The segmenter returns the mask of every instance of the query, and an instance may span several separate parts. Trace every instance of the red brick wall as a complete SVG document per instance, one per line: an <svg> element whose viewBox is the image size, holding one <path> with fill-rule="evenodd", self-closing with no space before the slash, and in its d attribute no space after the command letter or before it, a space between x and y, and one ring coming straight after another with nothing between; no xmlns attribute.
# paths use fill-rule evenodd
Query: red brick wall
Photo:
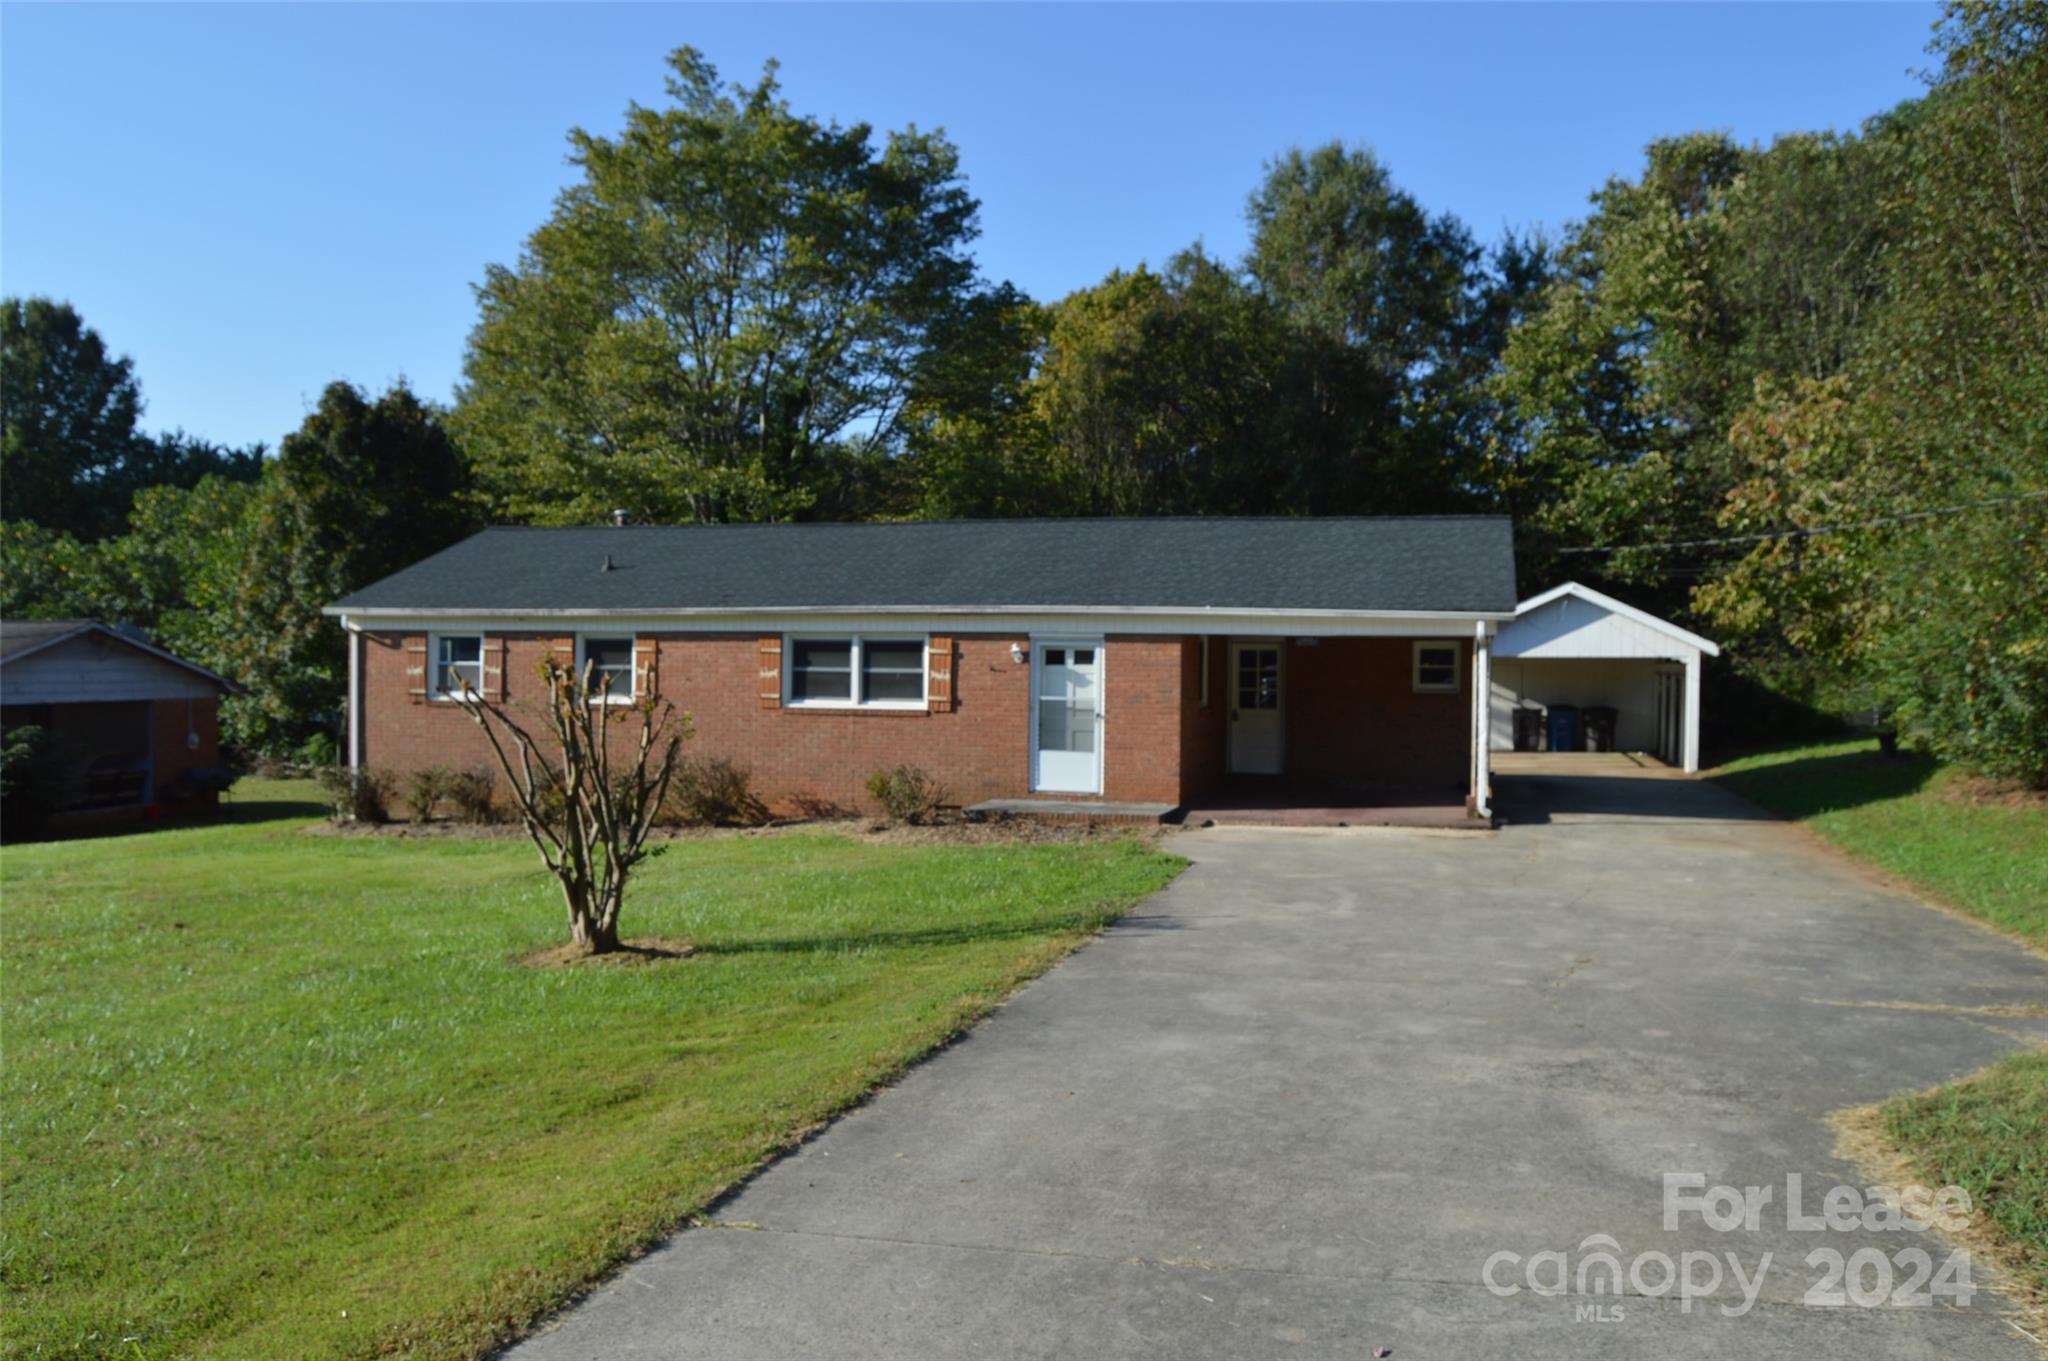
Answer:
<svg viewBox="0 0 2048 1361"><path fill-rule="evenodd" d="M1029 795L1030 666L1012 661L1011 645L1030 645L1022 634L966 634L953 637L953 703L949 712L764 707L760 634L656 635L658 693L692 715L695 735L685 750L696 756L726 756L751 768L756 792L786 812L808 804L869 812L865 781L878 767L918 764L945 784L954 804ZM1112 637L1106 643L1105 799L1177 804L1181 800L1182 696L1188 647L1180 637ZM489 749L467 714L448 702L413 702L425 640L421 635L366 634L362 681L364 710L363 761L402 772L433 764L462 767L491 763ZM508 634L504 672L506 695L516 709L536 695L535 672L557 641L553 635Z"/></svg>
<svg viewBox="0 0 2048 1361"><path fill-rule="evenodd" d="M1108 636L1105 641L1104 797L1114 800L1178 805L1183 797L1180 774L1181 710L1185 641L1177 636Z"/></svg>
<svg viewBox="0 0 2048 1361"><path fill-rule="evenodd" d="M1214 789L1224 781L1226 773L1226 717L1229 702L1228 643L1222 636L1188 638L1184 645L1182 690L1187 699L1182 711L1181 770L1185 798ZM1201 669L1205 647L1209 658L1209 704L1202 706Z"/></svg>
<svg viewBox="0 0 2048 1361"><path fill-rule="evenodd" d="M218 699L154 700L153 776L155 800L163 803L173 782L185 771L218 767ZM185 802L184 807L211 806L217 801L214 795L210 794ZM187 745L188 730L198 736L197 747Z"/></svg>
<svg viewBox="0 0 2048 1361"><path fill-rule="evenodd" d="M1412 687L1412 638L1324 638L1314 648L1288 643L1283 676L1290 774L1370 785L1459 787L1465 780L1469 755L1471 712L1470 644L1459 643L1459 692L1416 694Z"/></svg>

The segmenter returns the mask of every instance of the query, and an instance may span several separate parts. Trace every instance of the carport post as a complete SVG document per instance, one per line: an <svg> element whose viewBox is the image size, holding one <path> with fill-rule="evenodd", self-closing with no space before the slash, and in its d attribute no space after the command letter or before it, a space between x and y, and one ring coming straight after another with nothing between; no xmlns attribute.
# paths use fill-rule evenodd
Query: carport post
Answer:
<svg viewBox="0 0 2048 1361"><path fill-rule="evenodd" d="M1687 656L1685 662L1685 697L1683 751L1683 769L1688 773L1696 773L1699 768L1699 731L1701 700L1701 653L1692 650Z"/></svg>
<svg viewBox="0 0 2048 1361"><path fill-rule="evenodd" d="M1488 622L1481 619L1475 623L1474 651L1473 744L1473 812L1478 817L1490 817L1491 638Z"/></svg>
<svg viewBox="0 0 2048 1361"><path fill-rule="evenodd" d="M348 768L353 771L359 768L361 763L361 645L360 630L344 617L343 621L344 635L348 650L346 734L346 755Z"/></svg>

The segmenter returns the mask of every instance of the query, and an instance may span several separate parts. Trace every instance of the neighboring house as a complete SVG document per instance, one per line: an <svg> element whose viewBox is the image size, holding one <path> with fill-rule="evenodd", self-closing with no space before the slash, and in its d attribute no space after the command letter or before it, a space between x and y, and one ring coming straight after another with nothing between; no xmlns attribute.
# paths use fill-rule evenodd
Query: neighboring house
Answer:
<svg viewBox="0 0 2048 1361"><path fill-rule="evenodd" d="M226 781L219 768L217 707L221 696L236 689L227 679L159 648L142 633L89 620L0 622L0 727L10 731L30 724L43 729L62 788L55 794L60 813L108 814L212 807Z"/></svg>
<svg viewBox="0 0 2048 1361"><path fill-rule="evenodd" d="M1699 769L1700 683L1702 658L1720 655L1715 643L1576 582L1569 582L1521 602L1512 621L1502 626L1494 643L1492 744L1496 750L1588 748L1588 713L1607 709L1613 722L1611 745L1616 749L1648 752L1691 773Z"/></svg>
<svg viewBox="0 0 2048 1361"><path fill-rule="evenodd" d="M751 769L757 791L778 807L865 809L870 773L904 763L923 767L960 803L1019 798L1175 807L1231 781L1290 782L1295 788L1398 789L1487 812L1488 644L1515 607L1511 524L1501 516L1367 519L1163 519L490 529L327 607L348 631L351 763L404 769L489 763L482 736L450 696L463 682L510 704L534 696L542 658L598 668L621 695L660 695L694 716L693 755L730 757Z"/></svg>

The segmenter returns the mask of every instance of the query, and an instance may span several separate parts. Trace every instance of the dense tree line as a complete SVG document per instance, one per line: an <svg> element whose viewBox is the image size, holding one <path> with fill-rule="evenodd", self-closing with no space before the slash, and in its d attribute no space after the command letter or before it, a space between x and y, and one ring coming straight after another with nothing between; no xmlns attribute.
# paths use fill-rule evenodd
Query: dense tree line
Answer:
<svg viewBox="0 0 2048 1361"><path fill-rule="evenodd" d="M1232 261L1193 246L1156 267L1139 262L1059 301L1035 300L976 271L977 204L943 135L821 123L788 108L774 77L728 87L699 53L675 53L666 106L630 109L618 135L570 134L577 176L513 265L489 268L453 407L335 386L275 457L138 434L134 376L69 309L40 299L6 304L4 608L10 613L92 613L140 621L252 684L233 721L240 740L275 749L318 735L339 701L339 641L317 606L486 522L589 523L620 507L647 521L1039 515L1513 513L1530 590L1570 575L1615 586L1715 630L1751 675L1824 709L1875 709L1933 748L1994 771L2048 780L2048 310L2048 3L1956 0L1938 28L1928 92L1849 133L1793 134L1759 147L1707 132L1654 142L1638 174L1608 182L1561 237L1478 241L1462 223L1418 204L1366 149L1333 144L1278 155L1248 197L1249 249Z"/></svg>

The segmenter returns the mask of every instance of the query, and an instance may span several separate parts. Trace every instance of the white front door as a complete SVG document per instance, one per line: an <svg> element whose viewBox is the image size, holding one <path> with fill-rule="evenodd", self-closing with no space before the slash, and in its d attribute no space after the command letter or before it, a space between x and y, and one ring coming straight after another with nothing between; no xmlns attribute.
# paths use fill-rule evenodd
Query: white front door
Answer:
<svg viewBox="0 0 2048 1361"><path fill-rule="evenodd" d="M1231 773L1278 774L1283 771L1285 746L1284 710L1282 703L1282 643L1278 640L1267 642L1232 642L1230 653L1229 767Z"/></svg>
<svg viewBox="0 0 2048 1361"><path fill-rule="evenodd" d="M1076 642L1036 641L1033 656L1033 790L1050 792L1101 793L1103 733L1102 678L1103 649L1099 639Z"/></svg>

